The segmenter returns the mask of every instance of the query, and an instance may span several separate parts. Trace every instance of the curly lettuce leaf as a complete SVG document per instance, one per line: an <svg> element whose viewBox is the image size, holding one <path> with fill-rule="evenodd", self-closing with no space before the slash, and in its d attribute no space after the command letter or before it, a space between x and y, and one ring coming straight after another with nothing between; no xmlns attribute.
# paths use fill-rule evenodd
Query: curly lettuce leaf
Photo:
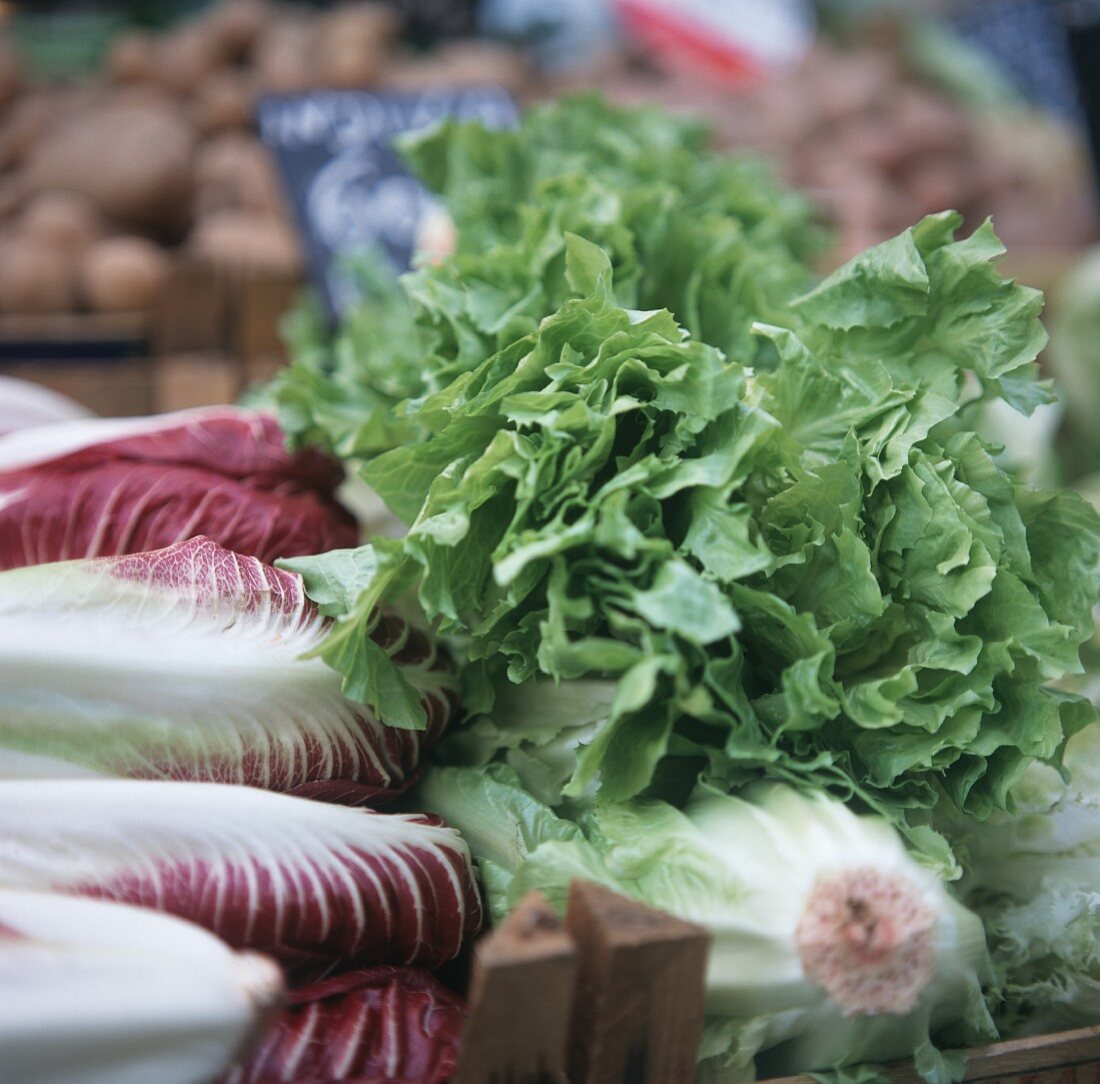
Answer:
<svg viewBox="0 0 1100 1084"><path fill-rule="evenodd" d="M441 390L499 350L528 334L576 292L566 273L567 235L574 232L604 249L612 261L618 302L628 309L668 308L695 337L736 356L767 355L750 333L753 320L778 318L788 300L810 285L808 261L821 242L806 199L780 186L761 163L708 153L704 128L651 110L615 108L590 95L530 110L515 131L489 131L474 123L449 122L404 142L404 153L424 181L444 198L457 229L457 249L451 257L405 276L399 290L371 259L363 263L371 295L350 314L330 343L298 321L293 364L277 378L272 392L292 441L319 445L345 458L369 458L418 437L417 420L408 418L403 401Z"/></svg>
<svg viewBox="0 0 1100 1084"><path fill-rule="evenodd" d="M593 679L617 685L605 719L574 742L568 713L523 753L556 757L541 776L544 788L573 764L563 797L683 796L700 777L728 789L765 776L857 798L901 822L946 794L957 807L979 817L1006 805L1010 788L1032 759L1051 760L1086 716L1082 701L1047 685L1079 667L1078 648L1091 634L1100 563L1100 519L1080 498L1018 487L961 419L976 378L991 381L1028 367L1042 340L1031 292L1005 282L990 286L996 244L952 239L956 218L936 215L849 265L792 306L787 324L758 327L777 357L772 372L756 372L691 337L668 313L622 307L608 251L577 235L566 235L563 276L573 293L555 312L434 392L401 404L419 439L367 461L362 475L411 525L406 538L375 543L358 598L323 654L337 668L354 664L347 645L378 603L411 593L442 631L463 639L471 709L492 719L494 695L504 682ZM515 742L500 739L501 759L515 759ZM965 325L970 336L952 340L947 330Z"/></svg>

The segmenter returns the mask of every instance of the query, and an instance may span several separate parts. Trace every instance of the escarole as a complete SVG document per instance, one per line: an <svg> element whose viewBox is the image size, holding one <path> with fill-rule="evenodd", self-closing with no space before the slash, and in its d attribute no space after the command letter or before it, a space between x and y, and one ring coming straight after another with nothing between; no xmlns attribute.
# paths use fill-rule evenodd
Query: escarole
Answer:
<svg viewBox="0 0 1100 1084"><path fill-rule="evenodd" d="M161 550L127 556L48 564L0 573L0 778L91 774L236 783L347 801L379 801L403 790L416 775L423 749L438 737L452 711L456 694L451 665L426 634L397 615L378 613L355 649L360 678L350 685L320 659L307 657L322 645L331 626L305 594L300 578L199 538Z"/></svg>
<svg viewBox="0 0 1100 1084"><path fill-rule="evenodd" d="M406 410L405 402L443 389L491 355L530 333L574 293L565 266L568 234L581 236L605 249L616 269L619 301L635 311L666 308L698 338L735 356L758 352L750 330L754 319L777 317L785 301L811 285L806 259L820 242L807 199L783 187L762 163L711 153L704 126L651 109L622 109L588 95L529 109L516 130L487 130L479 124L446 123L406 139L401 148L413 171L444 200L458 230L454 255L402 278L398 287L372 268L369 296L348 314L332 342L317 334L298 334L292 363L272 384L280 420L293 442L325 448L346 459L368 458L417 438L422 421Z"/></svg>
<svg viewBox="0 0 1100 1084"><path fill-rule="evenodd" d="M448 768L431 771L417 792L421 803L461 829L479 862L494 915L502 915L535 887L562 907L572 878L586 878L708 928L712 936L706 983L707 1026L700 1054L702 1079L739 1080L752 1076L781 1076L912 1057L926 1081L958 1079L962 1063L936 1046L970 1045L996 1036L981 993L990 971L981 920L954 900L937 874L913 861L897 832L882 817L861 816L821 793L806 795L783 785L761 784L735 797L702 789L681 809L657 800L599 804L574 822L560 818L525 791L510 771L498 765L488 771Z"/></svg>
<svg viewBox="0 0 1100 1084"><path fill-rule="evenodd" d="M759 325L756 333L773 352L770 371L751 369L687 334L666 311L641 312L621 306L615 266L604 249L576 235L565 238L564 272L571 294L556 311L437 390L402 404L421 436L364 462L362 476L411 524L405 539L378 539L356 562L324 556L294 560L309 592L331 598L333 581L347 583L343 611L319 652L354 681L363 675L354 652L379 603L413 594L442 631L458 634L467 651L466 704L472 716L487 715L502 735L495 753L484 740L453 755L514 759L517 742L502 733L518 712L513 702L496 718L495 699L510 682L538 702L544 681L609 680L616 687L605 717L574 743L575 715L561 713L558 744L546 717L522 752L548 748L570 799L595 791L610 801L651 793L679 799L699 778L728 789L764 776L860 798L902 824L946 794L957 807L980 817L999 807L1031 758L1048 759L1093 713L1085 700L1050 688L1050 681L1080 668L1078 646L1090 636L1098 584L1100 520L1078 497L1019 487L965 422L973 396L1003 397L1025 409L1048 394L1034 379L1034 358L1044 341L1037 293L1002 280L993 264L1001 250L989 227L956 241L959 217L944 213L861 256L790 306L787 327ZM455 327L464 327L474 299L460 285L452 298Z"/></svg>
<svg viewBox="0 0 1100 1084"><path fill-rule="evenodd" d="M1100 1013L1100 727L1094 724L1069 740L1064 760L1064 776L1047 765L1034 765L1013 790L1014 814L1000 814L981 826L954 819L946 827L964 861L965 874L959 887L964 899L981 914L987 926L999 980L998 1024L1007 1035L1032 1035L1095 1024Z"/></svg>

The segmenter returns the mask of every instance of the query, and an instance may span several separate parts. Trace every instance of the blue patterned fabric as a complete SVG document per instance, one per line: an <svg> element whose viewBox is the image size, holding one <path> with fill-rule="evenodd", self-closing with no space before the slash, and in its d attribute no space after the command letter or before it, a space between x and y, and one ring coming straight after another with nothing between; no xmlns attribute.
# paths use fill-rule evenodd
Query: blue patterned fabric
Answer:
<svg viewBox="0 0 1100 1084"><path fill-rule="evenodd" d="M996 61L1008 77L1029 101L1079 123L1082 118L1063 22L1068 6L1052 0L972 0L956 6L950 20L960 36ZM1091 4L1097 11L1100 17L1100 4Z"/></svg>

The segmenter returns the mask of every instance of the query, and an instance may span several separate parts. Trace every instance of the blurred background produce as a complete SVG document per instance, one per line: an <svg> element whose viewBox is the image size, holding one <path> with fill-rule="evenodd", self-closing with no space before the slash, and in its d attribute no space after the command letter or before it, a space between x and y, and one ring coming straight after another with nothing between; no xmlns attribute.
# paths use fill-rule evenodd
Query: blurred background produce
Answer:
<svg viewBox="0 0 1100 1084"><path fill-rule="evenodd" d="M1001 435L1016 466L1046 480L1083 477L1100 467L1100 444L1092 433L1099 358L1090 357L1088 281L1100 281L1094 270L1068 275L1097 233L1094 178L1089 156L1089 33L1099 17L1096 5L1014 1L732 0L670 4L655 0L298 0L53 0L0 5L0 365L8 375L45 382L101 413L126 414L228 401L286 361L278 324L309 276L303 240L270 152L258 136L255 107L264 96L319 89L414 90L499 85L522 105L593 86L618 102L653 102L708 121L720 149L765 156L782 180L810 195L830 240L817 259L822 271L945 206L960 210L970 230L990 214L1009 249L1009 269L1024 281L1050 290L1049 319L1069 329L1044 359L1074 393L1028 428ZM445 223L429 231L447 243Z"/></svg>

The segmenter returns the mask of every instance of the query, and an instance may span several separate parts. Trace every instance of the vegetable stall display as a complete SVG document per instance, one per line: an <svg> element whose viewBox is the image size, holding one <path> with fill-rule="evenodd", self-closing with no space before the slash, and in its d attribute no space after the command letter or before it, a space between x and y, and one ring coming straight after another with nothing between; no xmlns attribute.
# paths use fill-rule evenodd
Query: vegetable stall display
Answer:
<svg viewBox="0 0 1100 1084"><path fill-rule="evenodd" d="M1084 854L1093 825L1085 752L1096 710L1054 681L1078 670L1100 585L1100 517L1077 496L1022 486L974 427L990 401L1028 412L1051 395L1037 374L1042 296L1000 277L1001 246L988 223L960 238L960 215L937 212L817 283L808 266L821 242L807 205L759 166L711 154L697 125L583 98L534 111L512 132L446 123L406 144L412 164L448 205L456 227L455 252L379 288L330 340L301 312L292 330L298 359L265 393L289 439L265 468L233 473L247 442L197 457L189 421L147 422L93 441L78 420L15 434L6 496L15 529L54 504L80 544L62 551L23 545L0 587L0 892L171 912L284 964L287 1004L249 1051L218 1050L228 1081L446 1080L455 1067L463 1005L424 970L458 957L486 914L499 922L532 887L560 906L574 877L586 879L700 925L712 936L700 1081L813 1071L869 1079L863 1066L907 1058L930 1084L962 1078L961 1047L1044 1020L1100 1020L1078 996L1078 1016L1043 1013L1059 989L1087 991L1093 967L1037 915L1076 913L1083 945L1097 876ZM404 535L280 550L281 525L248 544L165 508L152 535L124 479L158 465L182 502L226 472L241 514L275 524L298 497L296 456L342 459L408 526ZM1039 773L1060 771L1068 741L1070 783L1050 784L1055 838L1040 876L1029 876L1027 798ZM0 982L11 950L0 926ZM100 500L73 499L85 478Z"/></svg>
<svg viewBox="0 0 1100 1084"><path fill-rule="evenodd" d="M353 652L379 603L413 600L462 649L465 722L438 746L437 760L472 766L478 792L502 771L520 799L462 818L451 778L429 775L416 800L450 812L471 840L496 913L516 902L506 889L528 846L560 856L563 869L600 880L601 862L584 860L584 840L615 854L614 885L644 899L650 879L683 880L662 898L675 914L690 915L715 871L623 827L621 859L602 825L628 823L635 800L682 806L765 779L850 803L895 825L916 857L950 883L961 873L956 820L974 828L1004 808L1031 762L1059 763L1066 740L1096 716L1089 702L1049 684L1079 666L1100 584L1100 519L1079 497L1022 487L973 428L985 403L999 400L1026 414L1051 396L1034 363L1045 342L1039 293L1000 278L995 264L1004 251L988 223L959 240L960 216L945 211L864 253L814 287L798 269L806 255L786 239L811 236L795 202L756 181L756 203L738 198L738 164L700 152L681 158L696 130L648 111L625 113L584 98L530 113L516 133L447 124L406 148L415 169L448 200L458 229L455 255L406 276L384 301L368 302L331 347L304 334L296 364L275 382L274 395L291 436L343 456L409 526L403 539L378 538L362 550L287 561L335 624L320 653L352 681L363 678ZM810 1072L912 1054L929 1081L956 1077L961 1065L934 1048L958 1043L946 1020L988 1035L989 1022L970 995L990 973L975 953L969 979L917 1030L875 1028L880 1012L849 1012L848 1026L805 1041L778 1069ZM750 1009L708 1033L707 1061L742 1074L754 1051L770 1045ZM560 891L563 874L551 864L532 866L523 886ZM501 842L514 866L499 866L479 839ZM835 833L826 819L805 829L822 841ZM748 922L747 900L720 927ZM754 277L754 258L774 271Z"/></svg>

